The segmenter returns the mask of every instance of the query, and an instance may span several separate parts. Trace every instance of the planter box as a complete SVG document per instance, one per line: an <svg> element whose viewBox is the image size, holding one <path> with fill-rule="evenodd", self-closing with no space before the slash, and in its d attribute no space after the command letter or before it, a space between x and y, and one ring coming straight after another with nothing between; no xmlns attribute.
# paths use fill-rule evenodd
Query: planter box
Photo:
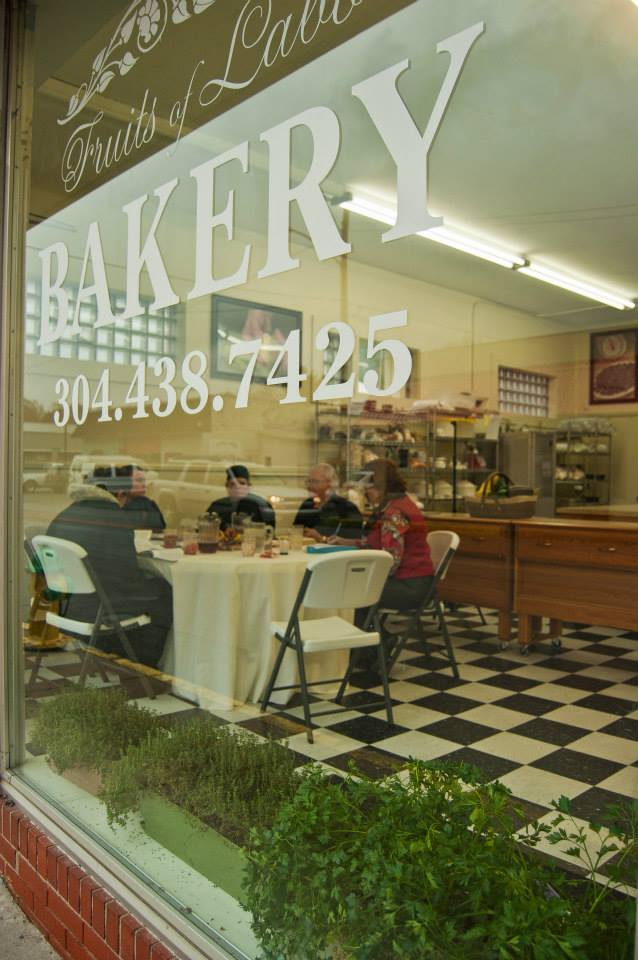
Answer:
<svg viewBox="0 0 638 960"><path fill-rule="evenodd" d="M102 786L102 779L101 774L96 771L83 767L70 767L66 769L61 773L56 770L52 763L48 761L49 767L59 776L95 797L97 796Z"/></svg>
<svg viewBox="0 0 638 960"><path fill-rule="evenodd" d="M144 797L140 805L144 830L149 836L238 901L241 893L245 867L245 855L242 849L211 828L201 824L178 807L156 795Z"/></svg>

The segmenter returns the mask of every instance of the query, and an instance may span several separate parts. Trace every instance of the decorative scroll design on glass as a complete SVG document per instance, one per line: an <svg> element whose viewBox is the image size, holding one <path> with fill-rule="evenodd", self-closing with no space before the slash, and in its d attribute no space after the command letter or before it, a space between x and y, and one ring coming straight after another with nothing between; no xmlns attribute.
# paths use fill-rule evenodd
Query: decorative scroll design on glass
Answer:
<svg viewBox="0 0 638 960"><path fill-rule="evenodd" d="M123 15L110 41L97 55L93 62L89 80L80 85L69 101L66 115L57 121L62 126L78 115L95 95L103 93L114 78L127 74L143 55L155 47L162 38L169 20L176 25L203 12L214 4L216 0L134 0Z"/></svg>

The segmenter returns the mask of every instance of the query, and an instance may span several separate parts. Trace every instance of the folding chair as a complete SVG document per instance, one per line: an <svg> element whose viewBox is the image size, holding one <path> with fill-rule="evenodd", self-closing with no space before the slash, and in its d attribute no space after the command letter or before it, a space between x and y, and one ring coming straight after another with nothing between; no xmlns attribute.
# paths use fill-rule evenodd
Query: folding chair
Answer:
<svg viewBox="0 0 638 960"><path fill-rule="evenodd" d="M419 607L409 610L395 610L384 608L380 611L380 620L382 632L388 617L398 615L406 621L395 641L393 649L388 661L388 673L390 673L405 645L414 636L420 641L427 656L430 651L422 619L429 614L433 615L438 624L443 640L445 655L451 666L454 677L459 678L458 668L446 623L443 606L438 597L437 586L445 577L460 542L459 535L451 531L433 531L426 536L435 572L430 589Z"/></svg>
<svg viewBox="0 0 638 960"><path fill-rule="evenodd" d="M139 663L127 634L131 630L151 624L150 616L143 614L123 619L116 614L110 601L89 561L86 551L76 543L59 538L40 535L31 540L32 548L44 572L49 589L61 594L98 594L98 610L94 621L82 621L52 612L47 612L46 621L80 645L84 645L79 684L84 686L91 664L95 663L102 677L107 679L103 666L92 650L97 648L96 641L117 637L128 659L133 663ZM147 676L142 673L140 678L144 691L149 698L154 698L153 688ZM29 683L34 682L39 664L37 660Z"/></svg>
<svg viewBox="0 0 638 960"><path fill-rule="evenodd" d="M344 678L307 682L304 658L305 653L342 650L354 651L352 659L356 664L357 650L366 647L377 646L388 722L393 723L385 656L381 643L377 605L393 562L392 556L384 550L358 550L313 557L309 562L288 622L271 623L271 630L280 644L275 663L261 700L261 712L265 711L275 690L300 689L308 741L313 743L310 706L308 696L308 687L340 682L335 702L341 704L353 665L351 661ZM345 609L370 607L364 630L340 617L334 616L311 620L300 621L300 612L303 604L314 609ZM295 651L299 674L299 683L283 686L274 686L287 649ZM333 710L322 711L322 715L340 712L348 708L341 706Z"/></svg>

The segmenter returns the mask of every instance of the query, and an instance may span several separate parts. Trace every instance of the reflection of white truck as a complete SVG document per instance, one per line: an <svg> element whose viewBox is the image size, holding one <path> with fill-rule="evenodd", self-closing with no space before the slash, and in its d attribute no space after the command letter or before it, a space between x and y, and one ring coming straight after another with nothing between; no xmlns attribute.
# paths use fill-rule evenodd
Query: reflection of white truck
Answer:
<svg viewBox="0 0 638 960"><path fill-rule="evenodd" d="M158 503L168 526L175 526L182 519L193 519L205 512L213 500L226 496L226 463L197 460L186 461L182 460L167 463L148 485L148 495ZM306 471L289 467L269 467L247 463L251 476L252 492L270 502L277 512L277 522L280 527L291 525L299 505L309 495L303 484Z"/></svg>
<svg viewBox="0 0 638 960"><path fill-rule="evenodd" d="M147 463L131 454L97 455L75 455L69 467L68 488L69 495L75 487L84 483L93 473L95 467L107 468L114 477L115 467L133 464L144 470L148 484L156 474L150 470Z"/></svg>

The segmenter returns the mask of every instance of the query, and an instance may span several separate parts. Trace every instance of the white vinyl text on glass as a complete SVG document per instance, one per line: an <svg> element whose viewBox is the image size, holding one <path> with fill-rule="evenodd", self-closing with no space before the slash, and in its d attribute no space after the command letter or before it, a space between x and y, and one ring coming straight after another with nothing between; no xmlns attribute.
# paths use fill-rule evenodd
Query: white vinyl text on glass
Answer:
<svg viewBox="0 0 638 960"><path fill-rule="evenodd" d="M198 414L209 408L216 412L223 410L224 398L218 394L210 395L206 374L210 360L201 350L192 350L184 356L180 371L183 387L174 384L178 368L172 357L161 357L151 365L152 373L161 380L154 389L163 395L150 398L147 385L147 365L143 362L138 363L127 390L124 407L115 407L110 395L109 369L104 369L93 393L86 375L80 373L72 380L60 377L55 386L58 408L53 415L54 425L64 428L69 422L80 425L86 422L91 410L100 410L97 422L103 423L121 420L125 411L131 411L131 418L168 417L179 407L186 414ZM385 397L395 394L407 384L412 368L412 356L406 344L394 338L377 340L377 335L389 330L406 327L408 322L407 310L370 317L367 344L367 360L384 357L384 367L392 366L388 386L381 387L378 371L369 369L363 377L363 392L373 397ZM357 379L354 372L343 382L334 382L337 373L352 360L355 353L356 337L349 324L334 322L321 327L315 339L315 346L320 352L327 348L330 331L335 331L340 339L334 360L312 395L313 401L353 398ZM299 330L293 330L280 348L265 385L285 387L285 393L279 402L285 404L307 402L299 387L308 377L301 369L301 339ZM240 357L249 357L235 397L235 409L247 408L254 369L264 345L261 338L233 344L228 355L230 364Z"/></svg>

